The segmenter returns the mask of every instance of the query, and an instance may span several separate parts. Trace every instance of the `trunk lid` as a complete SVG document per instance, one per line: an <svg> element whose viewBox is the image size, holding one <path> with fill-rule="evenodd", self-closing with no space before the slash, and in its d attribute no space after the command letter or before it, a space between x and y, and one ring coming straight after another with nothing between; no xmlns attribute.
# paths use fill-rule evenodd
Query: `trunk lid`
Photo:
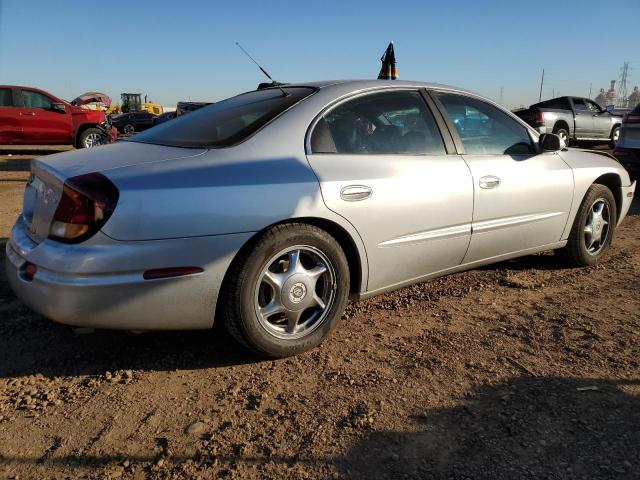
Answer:
<svg viewBox="0 0 640 480"><path fill-rule="evenodd" d="M107 173L112 170L130 166L154 163L197 156L205 153L207 149L191 149L127 142L113 144L91 149L85 149L53 155L32 161L30 178L27 183L24 196L22 218L28 235L34 242L39 243L48 238L54 214L62 196L65 180L76 176L94 172Z"/></svg>

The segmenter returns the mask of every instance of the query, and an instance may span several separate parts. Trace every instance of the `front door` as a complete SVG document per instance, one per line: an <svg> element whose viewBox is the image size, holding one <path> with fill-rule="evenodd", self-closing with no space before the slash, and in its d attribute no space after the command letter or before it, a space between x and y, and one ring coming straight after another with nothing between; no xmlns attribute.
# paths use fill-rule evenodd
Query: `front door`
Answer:
<svg viewBox="0 0 640 480"><path fill-rule="evenodd" d="M365 245L369 267L368 291L374 291L404 283L460 264L469 245L473 202L473 189L470 172L462 158L454 153L447 153L441 132L420 91L395 89L361 95L345 101L327 112L320 118L313 131L308 159L320 181L323 198L328 207L348 220L359 232Z"/></svg>
<svg viewBox="0 0 640 480"><path fill-rule="evenodd" d="M585 100L587 107L592 114L594 125L594 132L593 136L596 138L609 138L611 133L613 123L611 115L607 112L601 109L596 103L589 100Z"/></svg>
<svg viewBox="0 0 640 480"><path fill-rule="evenodd" d="M469 263L555 243L560 240L568 218L573 196L573 174L571 169L556 152L539 154L526 128L518 121L489 103L471 96L435 91L434 96L438 99L454 127L464 150L463 158L468 164L472 174L474 187L474 206L471 242L463 263Z"/></svg>
<svg viewBox="0 0 640 480"><path fill-rule="evenodd" d="M20 109L20 115L26 141L29 143L46 144L66 144L73 143L73 131L71 113L67 111L63 112L57 111L53 109L54 100L38 92L30 90L21 90L22 102L22 106Z"/></svg>
<svg viewBox="0 0 640 480"><path fill-rule="evenodd" d="M575 133L577 138L593 138L594 134L594 120L593 113L588 108L583 98L572 98L574 109Z"/></svg>

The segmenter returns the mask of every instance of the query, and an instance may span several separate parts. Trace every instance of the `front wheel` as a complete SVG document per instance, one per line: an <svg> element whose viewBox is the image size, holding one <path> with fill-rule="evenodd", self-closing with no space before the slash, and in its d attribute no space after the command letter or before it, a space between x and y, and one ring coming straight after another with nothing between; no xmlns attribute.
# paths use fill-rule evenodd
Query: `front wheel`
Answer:
<svg viewBox="0 0 640 480"><path fill-rule="evenodd" d="M105 136L104 132L97 128L88 128L79 135L77 147L80 148L91 148L102 145L106 143Z"/></svg>
<svg viewBox="0 0 640 480"><path fill-rule="evenodd" d="M591 266L598 262L610 246L617 221L617 216L615 200L610 189L604 185L594 184L588 190L576 215L568 241L564 251L571 262L578 266Z"/></svg>
<svg viewBox="0 0 640 480"><path fill-rule="evenodd" d="M319 345L335 328L345 308L349 291L349 267L343 250L332 236L317 227L305 224L287 224L276 226L264 233L250 250L231 267L224 293L224 322L230 334L242 344L266 357L279 358L297 354Z"/></svg>

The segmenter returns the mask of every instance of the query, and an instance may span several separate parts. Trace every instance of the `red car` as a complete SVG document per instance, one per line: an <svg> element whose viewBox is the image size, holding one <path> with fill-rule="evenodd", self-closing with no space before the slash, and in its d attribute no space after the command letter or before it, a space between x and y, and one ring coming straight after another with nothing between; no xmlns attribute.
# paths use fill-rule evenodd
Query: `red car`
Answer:
<svg viewBox="0 0 640 480"><path fill-rule="evenodd" d="M108 124L105 114L101 111L85 109L58 98L47 92L31 87L0 85L0 144L53 145L71 144L78 148L88 148L115 141L117 137L117 130Z"/></svg>

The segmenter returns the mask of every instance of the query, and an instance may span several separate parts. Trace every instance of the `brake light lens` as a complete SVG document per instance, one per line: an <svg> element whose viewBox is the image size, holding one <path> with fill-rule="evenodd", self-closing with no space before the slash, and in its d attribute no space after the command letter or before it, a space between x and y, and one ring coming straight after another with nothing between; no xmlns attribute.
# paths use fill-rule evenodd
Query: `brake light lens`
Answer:
<svg viewBox="0 0 640 480"><path fill-rule="evenodd" d="M64 184L62 196L54 215L49 234L49 238L66 243L78 243L89 238L102 228L115 209L119 196L119 191L112 182L99 172L69 178Z"/></svg>
<svg viewBox="0 0 640 480"><path fill-rule="evenodd" d="M544 126L544 117L543 112L538 110L539 111L535 111L534 116L534 121L533 119L534 126Z"/></svg>

